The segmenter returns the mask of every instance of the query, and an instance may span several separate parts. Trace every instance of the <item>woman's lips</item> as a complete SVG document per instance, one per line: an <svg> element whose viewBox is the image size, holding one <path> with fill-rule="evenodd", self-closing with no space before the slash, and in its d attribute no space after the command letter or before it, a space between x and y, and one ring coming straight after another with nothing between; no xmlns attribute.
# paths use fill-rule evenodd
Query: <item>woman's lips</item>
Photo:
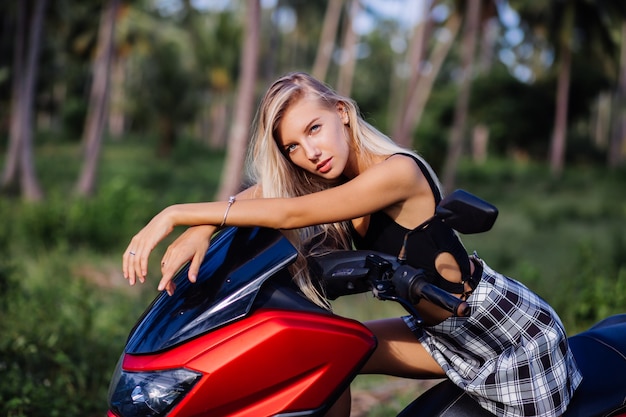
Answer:
<svg viewBox="0 0 626 417"><path fill-rule="evenodd" d="M320 163L316 166L316 170L321 173L324 174L330 171L332 167L331 163L332 158L328 158Z"/></svg>

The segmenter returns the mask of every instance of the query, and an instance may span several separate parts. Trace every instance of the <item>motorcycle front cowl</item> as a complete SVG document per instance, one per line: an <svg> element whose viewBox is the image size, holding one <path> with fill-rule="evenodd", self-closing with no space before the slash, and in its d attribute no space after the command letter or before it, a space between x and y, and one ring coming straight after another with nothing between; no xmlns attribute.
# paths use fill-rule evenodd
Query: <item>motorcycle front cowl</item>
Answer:
<svg viewBox="0 0 626 417"><path fill-rule="evenodd" d="M177 289L171 297L163 291L147 309L130 334L125 351L130 354L148 354L162 351L245 316L249 311L260 288L266 280L284 270L296 259L297 251L278 230L259 228L227 228L214 238L201 266L195 284L188 280L188 265L181 269L173 279Z"/></svg>

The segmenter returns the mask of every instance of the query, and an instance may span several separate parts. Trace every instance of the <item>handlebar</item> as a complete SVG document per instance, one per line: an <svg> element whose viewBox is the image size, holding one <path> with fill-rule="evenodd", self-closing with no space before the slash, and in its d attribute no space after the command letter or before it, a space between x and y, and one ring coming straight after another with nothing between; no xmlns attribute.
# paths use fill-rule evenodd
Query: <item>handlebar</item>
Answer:
<svg viewBox="0 0 626 417"><path fill-rule="evenodd" d="M413 287L414 291L414 294L418 295L431 302L449 311L454 315L460 317L467 317L470 313L470 308L467 303L459 298L452 295L446 291L434 285L421 280L418 280Z"/></svg>
<svg viewBox="0 0 626 417"><path fill-rule="evenodd" d="M413 304L417 304L421 298L423 298L459 317L464 317L470 315L470 310L469 306L466 302L442 289L426 281L426 276L423 270L404 265L397 268L392 277L392 281L396 289L398 296L405 297Z"/></svg>
<svg viewBox="0 0 626 417"><path fill-rule="evenodd" d="M456 316L463 317L470 315L470 308L466 302L438 287L429 283L424 270L397 263L393 258L381 253L366 251L347 250L332 252L315 258L315 269L321 280L327 298L333 300L342 296L364 292L372 290L377 298L397 301L401 304L412 314L418 314L413 307L422 298L442 308Z"/></svg>

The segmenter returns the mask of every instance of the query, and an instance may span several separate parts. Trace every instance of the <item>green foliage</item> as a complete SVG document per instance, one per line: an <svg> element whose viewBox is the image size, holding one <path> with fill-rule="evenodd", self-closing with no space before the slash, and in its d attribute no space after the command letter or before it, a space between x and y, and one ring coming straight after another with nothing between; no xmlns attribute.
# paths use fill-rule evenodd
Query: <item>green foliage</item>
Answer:
<svg viewBox="0 0 626 417"><path fill-rule="evenodd" d="M131 115L137 122L142 123L147 131L155 131L164 134L170 129L177 130L182 124L191 120L199 108L198 104L200 99L197 89L199 81L199 74L193 72L185 66L180 46L173 42L155 42L152 53L142 64L141 69L145 83L151 87L135 85L131 92L134 101L131 106L134 110Z"/></svg>
<svg viewBox="0 0 626 417"><path fill-rule="evenodd" d="M87 110L87 103L85 99L81 97L71 97L63 103L61 111L61 117L64 128L68 133L67 137L73 139L76 143L80 140L84 127Z"/></svg>
<svg viewBox="0 0 626 417"><path fill-rule="evenodd" d="M73 270L73 260L81 255L75 249L61 246L49 251L32 250L27 253L33 261L16 266L8 281L2 276L5 290L2 295L0 330L0 368L3 376L0 380L0 416L92 416L101 415L106 406L105 400L108 382L128 329L118 325L128 317L137 317L139 307L120 292L109 289L101 291L83 276ZM19 255L13 250L14 257Z"/></svg>
<svg viewBox="0 0 626 417"><path fill-rule="evenodd" d="M570 312L568 318L584 328L612 314L622 313L626 304L626 238L621 234L607 237L611 244L608 252L598 253L590 242L582 242L578 249L575 265L577 272L570 284L569 293L578 294L578 299Z"/></svg>
<svg viewBox="0 0 626 417"><path fill-rule="evenodd" d="M13 242L27 246L51 248L60 245L73 246L88 246L95 250L105 250L118 245L120 241L126 238L126 230L148 219L149 213L141 203L148 197L148 193L118 177L105 184L94 199L82 199L72 198L58 191L51 193L46 201L39 203L15 202L12 213L7 213L6 219L12 219L1 233L6 233Z"/></svg>
<svg viewBox="0 0 626 417"><path fill-rule="evenodd" d="M512 77L502 65L497 65L493 71L475 80L472 86L471 105L471 119L473 123L480 123L488 126L490 137L490 147L492 152L502 156L517 151L523 151L542 160L548 152L549 134L552 128L555 103L553 99L555 87L553 82L539 81L532 84L525 84Z"/></svg>
<svg viewBox="0 0 626 417"><path fill-rule="evenodd" d="M457 92L453 87L448 86L435 91L429 99L429 104L424 110L424 112L414 136L414 148L427 159L433 168L437 171L442 167L446 152L449 134L449 127L452 126L453 110Z"/></svg>

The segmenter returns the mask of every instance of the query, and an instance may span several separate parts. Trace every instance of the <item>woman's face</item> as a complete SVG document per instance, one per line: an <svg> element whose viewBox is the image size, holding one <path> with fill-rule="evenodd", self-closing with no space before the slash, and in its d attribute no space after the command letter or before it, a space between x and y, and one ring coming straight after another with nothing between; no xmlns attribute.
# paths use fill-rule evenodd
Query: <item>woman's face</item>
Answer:
<svg viewBox="0 0 626 417"><path fill-rule="evenodd" d="M295 102L287 109L279 126L279 133L278 146L295 165L315 175L328 179L336 179L343 174L349 161L350 151L348 140L347 124L349 120L342 103L338 104L336 109L329 109L322 106L316 98L306 95L301 99Z"/></svg>

